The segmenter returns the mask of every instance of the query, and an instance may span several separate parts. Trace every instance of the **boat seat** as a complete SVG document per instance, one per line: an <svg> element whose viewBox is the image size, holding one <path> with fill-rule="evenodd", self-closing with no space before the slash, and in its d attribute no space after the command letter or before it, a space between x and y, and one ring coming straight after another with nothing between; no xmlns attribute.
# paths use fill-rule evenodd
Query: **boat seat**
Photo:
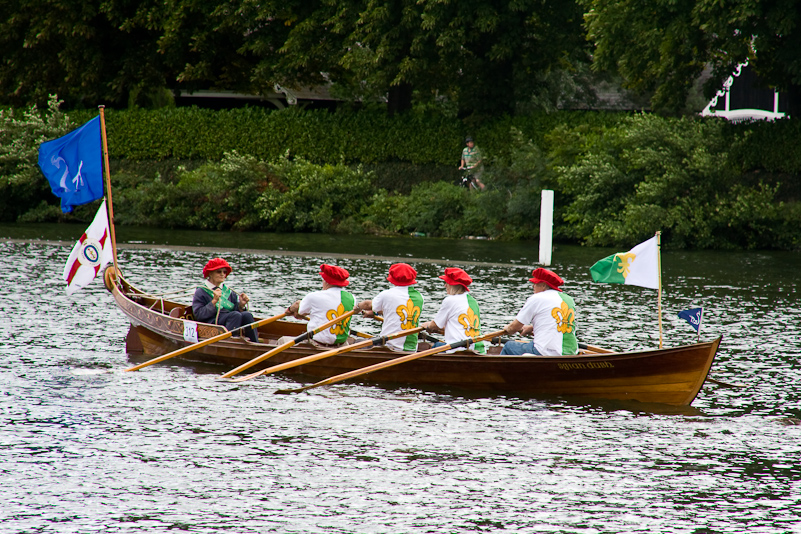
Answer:
<svg viewBox="0 0 801 534"><path fill-rule="evenodd" d="M177 306L170 310L169 316L174 318L189 319L193 319L192 307L188 306Z"/></svg>

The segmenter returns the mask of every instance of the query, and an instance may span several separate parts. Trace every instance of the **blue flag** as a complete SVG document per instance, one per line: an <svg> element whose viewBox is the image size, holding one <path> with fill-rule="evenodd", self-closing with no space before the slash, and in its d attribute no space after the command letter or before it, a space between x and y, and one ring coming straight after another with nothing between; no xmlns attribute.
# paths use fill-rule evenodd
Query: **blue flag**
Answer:
<svg viewBox="0 0 801 534"><path fill-rule="evenodd" d="M678 317L685 320L698 332L700 331L700 328L703 311L703 308L694 308L687 310L678 312Z"/></svg>
<svg viewBox="0 0 801 534"><path fill-rule="evenodd" d="M98 116L63 137L43 143L39 149L38 164L50 184L52 192L61 199L61 208L64 213L70 213L74 207L103 197L102 157L100 119Z"/></svg>

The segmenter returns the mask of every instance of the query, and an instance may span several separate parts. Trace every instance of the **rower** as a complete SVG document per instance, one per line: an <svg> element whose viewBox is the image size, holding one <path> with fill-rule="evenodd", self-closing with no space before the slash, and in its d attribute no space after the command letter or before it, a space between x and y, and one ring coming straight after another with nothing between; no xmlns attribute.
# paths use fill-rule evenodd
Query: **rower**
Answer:
<svg viewBox="0 0 801 534"><path fill-rule="evenodd" d="M224 282L233 270L226 260L221 258L213 258L203 267L204 284L197 287L193 296L192 309L194 318L198 321L214 324L222 325L229 331L233 331L243 325L253 323L254 319L251 313L246 311L249 301L248 295L244 293L238 294L226 286ZM245 328L244 333L249 341L258 342L257 332L251 328Z"/></svg>
<svg viewBox="0 0 801 534"><path fill-rule="evenodd" d="M434 319L421 325L428 332L444 333L444 343L440 342L434 344L434 347L458 342L468 338L480 337L480 312L478 304L469 291L468 287L472 282L472 278L463 270L459 268L446 268L443 275L438 277L444 281L447 295ZM482 341L471 345L470 349L480 354L486 354L486 349Z"/></svg>
<svg viewBox="0 0 801 534"><path fill-rule="evenodd" d="M322 264L319 273L323 279L322 290L310 293L301 300L295 302L287 308L286 313L300 319L304 315L308 315L307 331L312 331L321 325L345 313L354 309L355 301L354 296L343 288L349 284L349 272L343 268L334 265ZM350 317L339 323L335 324L329 328L314 335L312 340L318 344L325 346L339 345L348 342Z"/></svg>
<svg viewBox="0 0 801 534"><path fill-rule="evenodd" d="M380 292L373 300L365 300L359 303L362 312L365 317L383 316L381 335L388 335L405 330L417 328L423 304L423 298L419 291L411 286L417 283L416 277L417 273L411 266L405 263L397 263L390 266L387 279L394 287ZM413 334L408 336L388 340L385 345L393 350L402 351L417 351L418 334Z"/></svg>
<svg viewBox="0 0 801 534"><path fill-rule="evenodd" d="M564 284L564 280L552 271L539 267L533 271L529 281L533 283L533 295L529 297L515 319L503 329L509 335L520 331L523 336L533 335L533 340L528 342L510 341L505 344L501 352L502 355L520 355L524 354L547 355L574 355L578 353L578 347L576 335L576 318L574 300L558 287Z"/></svg>

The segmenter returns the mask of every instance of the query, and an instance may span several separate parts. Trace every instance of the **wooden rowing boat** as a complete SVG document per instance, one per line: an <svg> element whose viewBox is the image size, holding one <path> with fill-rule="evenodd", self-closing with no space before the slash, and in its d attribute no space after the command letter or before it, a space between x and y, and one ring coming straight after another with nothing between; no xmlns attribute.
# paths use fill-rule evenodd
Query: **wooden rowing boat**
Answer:
<svg viewBox="0 0 801 534"><path fill-rule="evenodd" d="M489 355L480 355L467 351L429 356L369 374L371 381L411 385L422 388L444 386L487 392L537 396L545 395L578 396L679 405L691 405L707 377L720 342L719 338L714 341L665 349L615 353L585 352L575 356L500 356L498 346L491 347ZM148 295L127 282L114 268L108 268L104 276L105 285L131 323L126 345L128 352L161 355L189 345L184 339L184 327L191 318L187 316L188 305ZM295 337L305 332L306 324L289 321L275 321L259 329L259 344L232 337L197 349L180 357L187 360L221 364L233 368L275 347L281 336ZM283 372L323 378L392 359L400 355L383 347L352 351L293 368ZM257 366L253 370L290 361L319 352L320 348L309 343L299 343ZM222 326L197 323L198 338L202 340L226 332ZM421 343L420 350L428 349L429 344Z"/></svg>

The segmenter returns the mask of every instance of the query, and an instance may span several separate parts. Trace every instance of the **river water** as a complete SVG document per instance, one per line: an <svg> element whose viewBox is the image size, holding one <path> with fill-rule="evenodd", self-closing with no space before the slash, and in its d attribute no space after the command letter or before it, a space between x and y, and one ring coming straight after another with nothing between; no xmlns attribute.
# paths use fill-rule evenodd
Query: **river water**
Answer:
<svg viewBox="0 0 801 534"><path fill-rule="evenodd" d="M172 360L130 374L121 371L143 358L125 354L126 321L99 280L68 298L60 278L71 244L84 226L0 226L3 298L0 302L0 466L0 532L29 533L154 532L408 533L535 532L562 533L801 533L801 303L799 299L800 253L663 252L663 333L666 346L695 342L696 333L675 314L690 307L705 306L701 339L724 336L712 376L742 388L706 384L691 408L579 399L470 396L458 391L343 383L294 396L272 395L274 390L298 385L294 378L277 375L237 385L216 379L227 369ZM356 299L369 298L387 286L386 271L394 258L404 258L419 271L420 289L426 299L423 320L433 317L445 292L438 276L446 265L462 266L472 275L485 329L506 325L531 292L527 278L537 258L537 244L505 244L486 241L174 232L119 228L120 265L128 280L150 292L190 288L200 280L200 267L213 255L224 255L234 268L230 285L250 293L256 314L270 316L320 285L319 263L334 263L349 269ZM588 266L615 250L557 246L551 267L566 279L566 290L577 301L581 341L620 350L657 347L659 338L656 290L591 283ZM356 318L354 328L375 334L378 325Z"/></svg>

